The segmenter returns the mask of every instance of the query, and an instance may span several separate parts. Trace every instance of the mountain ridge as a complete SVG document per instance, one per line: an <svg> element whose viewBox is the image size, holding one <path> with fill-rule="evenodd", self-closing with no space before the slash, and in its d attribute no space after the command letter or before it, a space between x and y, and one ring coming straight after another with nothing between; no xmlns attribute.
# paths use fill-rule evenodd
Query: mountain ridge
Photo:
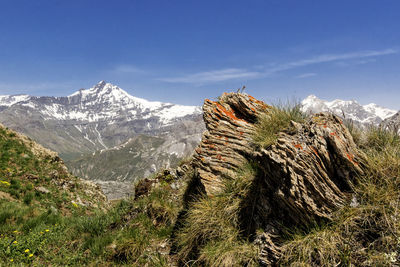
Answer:
<svg viewBox="0 0 400 267"><path fill-rule="evenodd" d="M201 117L201 108L196 106L185 106L146 100L132 96L117 86L102 81L91 88L79 90L67 97L40 97L24 95L20 96L0 96L0 121L7 126L25 134L51 149L56 151L65 159L75 158L80 155L91 153L98 150L113 147L122 143L138 134L161 135L174 128L179 128L179 124Z"/></svg>
<svg viewBox="0 0 400 267"><path fill-rule="evenodd" d="M180 118L190 114L201 113L200 107L194 106L186 106L147 100L132 96L118 86L102 81L101 81L89 89L81 89L68 96L57 97L45 96L13 95L6 95L0 96L0 106L4 106L8 107L19 104L26 107L35 108L40 108L40 104L44 104L45 110L41 110L46 119L74 120L93 122L110 119L124 115L130 120L142 118L146 119L152 116L157 116L166 125L176 118ZM101 113L90 113L94 110ZM103 104L103 107L99 108L99 104Z"/></svg>
<svg viewBox="0 0 400 267"><path fill-rule="evenodd" d="M387 118L383 121L381 122L380 126L385 129L396 132L399 134L400 134L400 111L398 112L392 116Z"/></svg>
<svg viewBox="0 0 400 267"><path fill-rule="evenodd" d="M189 156L200 141L204 126L200 107L194 106L185 106L146 100L132 96L122 89L115 85L102 81L88 89L81 89L66 97L38 97L25 95L19 96L0 96L0 122L10 128L23 133L44 146L59 153L60 157L64 159L67 166L74 174L92 180L98 181L104 191L110 192L107 182L112 181L124 184L151 174L161 168L172 166L181 158ZM130 145L132 151L118 148L131 140L143 135L148 137L140 139L158 145L153 151L146 143L143 149L139 146ZM98 164L104 161L98 158L107 157L115 158L116 154L124 158L132 156L131 152L137 156L131 162L126 160L112 160L113 164ZM116 196L124 196L128 189ZM112 191L108 196L115 196ZM100 150L104 153L99 156Z"/></svg>
<svg viewBox="0 0 400 267"><path fill-rule="evenodd" d="M310 95L301 101L302 111L308 113L315 113L322 112L326 111L331 112L346 119L350 119L354 121L363 125L367 124L371 124L378 125L384 120L394 115L398 111L379 106L379 105L372 103L366 105L362 105L354 100L343 100L337 99L330 101L323 100L319 98L314 95Z"/></svg>

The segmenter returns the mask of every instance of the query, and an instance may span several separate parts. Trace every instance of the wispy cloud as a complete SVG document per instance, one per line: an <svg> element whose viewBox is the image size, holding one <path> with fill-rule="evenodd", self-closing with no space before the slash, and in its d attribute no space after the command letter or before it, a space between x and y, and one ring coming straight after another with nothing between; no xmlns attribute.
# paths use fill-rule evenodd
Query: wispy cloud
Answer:
<svg viewBox="0 0 400 267"><path fill-rule="evenodd" d="M345 61L340 61L336 63L337 66L344 67L360 65L362 65L375 62L378 60L375 58L367 58L365 59L361 59Z"/></svg>
<svg viewBox="0 0 400 267"><path fill-rule="evenodd" d="M158 79L162 81L174 83L194 83L192 84L218 82L242 78L251 79L266 77L271 75L277 73L316 64L335 62L345 62L349 60L359 60L356 62L364 62L362 64L372 62L374 57L389 55L398 53L398 51L393 49L387 49L383 50L372 50L338 54L325 54L305 59L284 63L278 64L272 67L268 67L261 71L258 66L256 71L247 70L247 69L230 68L184 75L179 77L164 78ZM305 78L315 76L315 73L306 73L297 77L298 78Z"/></svg>
<svg viewBox="0 0 400 267"><path fill-rule="evenodd" d="M245 69L229 68L227 69L217 70L186 75L185 76L169 78L162 78L159 80L163 81L175 83L198 83L217 82L235 79L242 78L254 78L259 76L263 73L253 71L249 71Z"/></svg>
<svg viewBox="0 0 400 267"><path fill-rule="evenodd" d="M115 73L120 73L124 74L127 73L132 74L134 73L143 74L147 72L135 66L131 65L118 65L111 71Z"/></svg>
<svg viewBox="0 0 400 267"><path fill-rule="evenodd" d="M275 67L267 70L265 74L272 74L278 72L289 70L295 68L307 66L316 64L332 62L342 60L358 59L374 57L388 55L393 54L397 54L399 51L392 49L384 49L386 50L368 51L354 52L350 53L338 54L329 54L321 55L311 58L282 64Z"/></svg>
<svg viewBox="0 0 400 267"><path fill-rule="evenodd" d="M315 73L303 73L305 74L301 74L295 77L295 78L299 78L300 79L312 77L318 75Z"/></svg>

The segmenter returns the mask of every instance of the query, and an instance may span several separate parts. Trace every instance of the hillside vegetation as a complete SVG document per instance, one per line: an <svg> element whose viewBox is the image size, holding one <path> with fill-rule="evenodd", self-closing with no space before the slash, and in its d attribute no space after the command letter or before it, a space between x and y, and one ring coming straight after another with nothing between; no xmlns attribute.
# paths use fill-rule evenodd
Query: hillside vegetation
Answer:
<svg viewBox="0 0 400 267"><path fill-rule="evenodd" d="M334 213L331 222L321 225L310 225L307 232L288 229L287 239L283 247L283 252L279 263L284 266L392 266L399 262L400 244L400 213L400 138L396 133L372 127L362 131L356 128L352 127L352 133L359 146L366 156L367 162L365 175L359 177L359 181L354 187L354 195L352 201Z"/></svg>
<svg viewBox="0 0 400 267"><path fill-rule="evenodd" d="M347 125L358 147L364 155L363 174L358 176L351 189L353 193L347 203L331 214L330 220L324 220L306 225L293 226L285 229L284 235L276 240L279 245L273 253L279 256L274 265L283 266L396 266L400 259L400 221L399 212L400 190L400 137L395 133L372 126L362 130L349 123ZM258 229L255 235L246 231L250 219L242 216L243 210L254 209L252 216L256 216L254 208L258 197L253 195L254 191L251 187L261 170L259 163L248 162L233 176L228 176L221 192L211 196L203 194L194 201L188 209L181 227L178 231L175 241L178 247L176 251L178 261L181 265L198 266L260 266L260 243L269 242L268 239L261 240L263 229ZM294 130L291 121L304 122L304 117L296 106L291 108L276 108L259 118L253 139L258 147L266 149L277 142L279 132L284 131L289 133Z"/></svg>
<svg viewBox="0 0 400 267"><path fill-rule="evenodd" d="M161 174L153 178L157 183L150 192L139 198L117 202L111 207L97 186L69 174L57 154L38 145L26 137L1 126L0 131L0 266L22 266L26 265L39 266L113 266L118 265L157 266L168 266L169 237L181 206L179 195L183 193L185 177L178 181L169 174Z"/></svg>
<svg viewBox="0 0 400 267"><path fill-rule="evenodd" d="M116 202L110 207L95 187L69 174L57 156L14 132L0 128L0 260L3 265L102 266L259 266L263 264L261 245L268 241L262 233L266 230L253 225L254 218L262 218L259 195L264 193L257 182L263 170L262 162L249 160L223 179L219 191L209 195L199 182L199 174L192 160L181 162L177 170L166 170L136 184L136 197ZM400 138L396 134L373 127L361 130L348 123L353 138L364 157L362 164L363 171L351 186L348 200L331 214L330 218L285 228L285 233L276 240L276 266L396 266L400 257L400 219L399 215L400 187ZM256 119L250 152L267 151L279 140L279 134L283 131L290 135L298 129L295 122L303 124L306 118L297 108L271 108Z"/></svg>

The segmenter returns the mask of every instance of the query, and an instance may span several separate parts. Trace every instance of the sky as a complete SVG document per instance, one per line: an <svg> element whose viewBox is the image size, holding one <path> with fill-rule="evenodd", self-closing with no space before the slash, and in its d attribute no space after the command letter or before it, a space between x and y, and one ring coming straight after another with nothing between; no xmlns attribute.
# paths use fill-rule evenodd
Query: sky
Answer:
<svg viewBox="0 0 400 267"><path fill-rule="evenodd" d="M249 0L243 1L227 0L181 0L142 0L0 0L0 94L27 94L39 96L66 96L82 88L89 88L101 80L113 83L134 96L152 100L200 106L205 98L215 99L223 92L235 91L245 85L246 92L269 103L280 101L298 101L311 94L327 100L340 99L354 99L365 105L372 102L388 108L400 110L400 0L337 0L333 1L289 0Z"/></svg>

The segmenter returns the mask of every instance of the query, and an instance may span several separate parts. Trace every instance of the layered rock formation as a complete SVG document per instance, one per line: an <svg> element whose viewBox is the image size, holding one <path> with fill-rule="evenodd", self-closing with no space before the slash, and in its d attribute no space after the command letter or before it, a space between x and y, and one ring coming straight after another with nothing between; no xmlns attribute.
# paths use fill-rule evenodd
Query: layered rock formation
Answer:
<svg viewBox="0 0 400 267"><path fill-rule="evenodd" d="M254 124L260 114L267 111L269 106L262 102L250 96L242 94L224 93L218 102L209 100L205 100L203 108L204 115L203 116L207 130L203 135L200 145L196 148L193 163L197 170L207 193L210 194L217 192L221 187L221 180L223 176L230 175L239 167L243 165L253 152L251 147L252 137L254 130Z"/></svg>
<svg viewBox="0 0 400 267"><path fill-rule="evenodd" d="M206 100L203 107L204 119L207 129L200 144L196 150L192 164L195 168L198 187L202 187L206 195L211 196L221 191L224 179L234 179L236 171L247 162L252 162L258 165L257 177L253 180L248 198L243 200L242 217L243 233L261 245L260 263L267 265L273 264L279 257L279 246L281 235L287 227L305 228L311 223L323 220L329 220L333 211L351 200L352 185L356 182L357 176L363 174L363 155L358 150L348 130L337 116L327 113L321 113L311 116L302 124L292 122L291 130L281 132L276 143L268 148L264 149L258 147L252 142L258 116L269 113L270 107L246 94L236 93L223 94L217 102ZM256 229L264 229L264 234L256 234Z"/></svg>

